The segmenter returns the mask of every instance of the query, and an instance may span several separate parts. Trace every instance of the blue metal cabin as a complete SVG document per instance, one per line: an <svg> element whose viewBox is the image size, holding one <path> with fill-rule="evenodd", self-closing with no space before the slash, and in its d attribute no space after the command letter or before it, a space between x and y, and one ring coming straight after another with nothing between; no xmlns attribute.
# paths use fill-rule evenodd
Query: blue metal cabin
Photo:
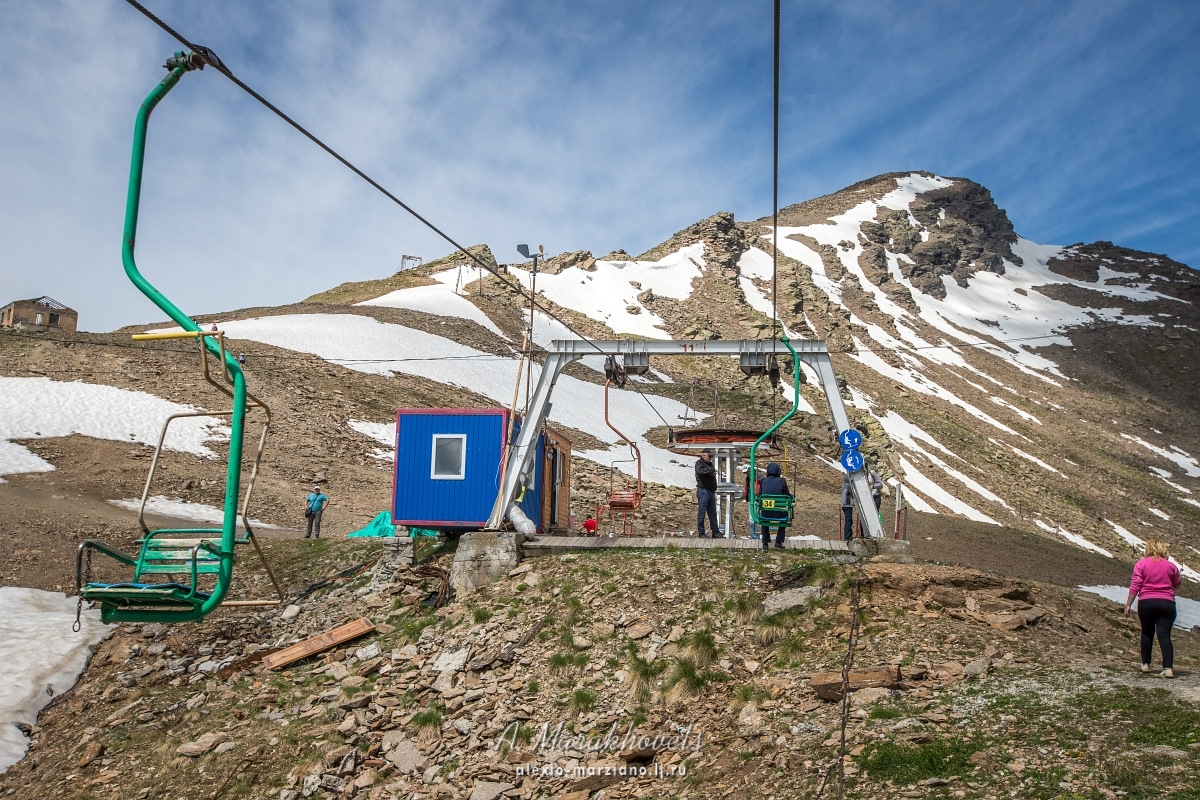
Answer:
<svg viewBox="0 0 1200 800"><path fill-rule="evenodd" d="M469 409L398 409L396 420L396 451L392 516L394 524L448 531L480 530L485 526L499 490L500 469L509 414L507 409L497 408ZM539 436L532 485L519 504L527 516L542 530L542 495L545 436ZM519 427L519 422L514 426L513 437Z"/></svg>

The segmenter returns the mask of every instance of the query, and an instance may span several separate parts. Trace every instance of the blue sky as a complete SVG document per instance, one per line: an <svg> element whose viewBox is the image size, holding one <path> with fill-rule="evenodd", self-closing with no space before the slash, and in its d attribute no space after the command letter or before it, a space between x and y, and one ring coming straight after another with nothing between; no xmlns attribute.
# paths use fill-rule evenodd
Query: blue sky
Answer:
<svg viewBox="0 0 1200 800"><path fill-rule="evenodd" d="M749 220L771 213L771 2L561 2L488 0L311 2L146 0L146 5L194 41L212 47L238 75L464 244L487 242L502 260L517 260L516 243L544 244L548 253L577 249L639 253L720 209ZM1052 245L1105 239L1200 266L1200 6L1192 2L798 2L784 0L781 204L797 203L883 172L917 169L970 178L988 187L1024 237ZM450 248L213 71L187 75L152 120L137 260L146 276L193 314L290 302L342 282L388 276L406 253L435 258ZM176 43L121 0L0 2L0 301L47 294L81 311L82 328L100 330L162 318L122 277L119 249L133 115Z"/></svg>

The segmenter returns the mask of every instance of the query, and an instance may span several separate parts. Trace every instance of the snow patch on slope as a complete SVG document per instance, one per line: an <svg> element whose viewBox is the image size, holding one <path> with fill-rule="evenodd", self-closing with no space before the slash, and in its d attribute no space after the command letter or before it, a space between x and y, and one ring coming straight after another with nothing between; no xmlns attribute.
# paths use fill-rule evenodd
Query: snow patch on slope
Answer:
<svg viewBox="0 0 1200 800"><path fill-rule="evenodd" d="M537 278L537 292L558 305L572 309L607 325L616 332L639 335L657 339L671 338L663 327L665 321L645 308L637 296L650 289L654 295L684 300L691 296L693 280L701 276L705 263L703 259L704 244L700 242L683 248L654 262L596 260L594 271L586 271L575 265L555 274L539 274ZM510 267L510 272L528 291L532 284L532 272L516 267Z"/></svg>
<svg viewBox="0 0 1200 800"><path fill-rule="evenodd" d="M487 354L433 334L356 315L308 314L274 316L226 322L224 328L228 337L256 341L299 352L310 353L359 372L384 375L396 373L415 375L481 395L504 407L510 403L517 372L517 359ZM667 398L650 397L653 408L636 392L613 389L610 394L611 416L622 421L624 432L636 438L643 457L643 479L672 486L689 487L695 485L691 467L678 462L676 456L645 441L644 432L662 425L654 409L668 420L682 415L687 406ZM575 453L605 465L627 452L603 421L603 387L563 375L556 385L550 420L585 432L612 446L606 450ZM623 464L618 467L632 475L636 470L632 464ZM469 371L463 369L464 360L471 364Z"/></svg>
<svg viewBox="0 0 1200 800"><path fill-rule="evenodd" d="M76 434L100 439L156 445L164 422L169 415L199 410L194 407L171 402L143 392L80 382L62 382L44 378L0 377L0 474L54 471L55 467L12 440L64 437ZM163 445L167 449L210 458L216 456L205 443L228 440L229 429L216 417L192 417L173 421Z"/></svg>
<svg viewBox="0 0 1200 800"><path fill-rule="evenodd" d="M1123 315L1120 308L1081 308L1036 292L1037 285L1060 284L1076 286L1116 298L1138 301L1157 299L1178 300L1142 287L1105 283L1110 278L1127 276L1102 267L1096 283L1067 278L1051 271L1046 263L1064 250L1060 247L1036 244L1021 238L1011 249L1023 263L1022 267L1006 261L1004 274L978 271L964 289L948 276L942 276L947 295L942 300L913 289L900 270L900 259L911 262L906 255L887 254L890 279L910 289L922 319L954 341L984 350L1029 374L1058 385L1050 375L1062 377L1056 364L1032 350L1052 344L1071 345L1063 331L1070 327L1104 321L1127 325L1161 326L1160 322L1146 316ZM787 237L799 234L834 248L843 267L874 300L882 313L892 316L903 339L931 362L967 365L954 348L931 345L902 323L915 317L910 311L891 300L880 287L868 280L857 260L864 250L859 238L862 222L874 221L879 208L908 210L918 193L952 185L951 180L914 174L896 179L897 188L878 200L866 201L824 223L780 229L780 250L811 268L814 285L835 303L842 304L842 285L829 277L819 255L808 246ZM910 213L910 223L919 226Z"/></svg>
<svg viewBox="0 0 1200 800"><path fill-rule="evenodd" d="M395 461L396 427L395 423L376 423L351 419L347 423L350 428L384 445L386 449L376 449L369 455L380 460Z"/></svg>
<svg viewBox="0 0 1200 800"><path fill-rule="evenodd" d="M360 306L376 306L414 310L446 317L457 317L473 321L507 341L508 339L489 317L465 296L465 291L460 285L461 275L459 269L449 269L431 276L439 283L402 289L356 304Z"/></svg>
<svg viewBox="0 0 1200 800"><path fill-rule="evenodd" d="M93 648L112 631L101 623L99 610L85 609L81 615L79 632L72 632L78 601L62 594L21 587L0 587L0 640L4 646L4 680L0 682L0 775L24 756L28 742L15 723L35 724L39 712L58 695L71 688L86 665Z"/></svg>
<svg viewBox="0 0 1200 800"><path fill-rule="evenodd" d="M161 495L147 497L146 512L174 518L221 524L224 518L224 510L210 505L190 502L177 498L171 498ZM140 504L140 498L128 498L130 499L108 500L110 504L133 511L137 510ZM251 518L250 523L254 528L275 529L283 529L282 526L270 524ZM240 513L237 519L240 528L241 518Z"/></svg>
<svg viewBox="0 0 1200 800"><path fill-rule="evenodd" d="M1099 546L1094 544L1085 538L1077 534L1072 533L1059 526L1049 524L1041 520L1034 520L1035 524L1047 532L1056 534L1062 537L1068 541L1086 550L1092 551L1110 558L1114 558L1113 554L1107 550Z"/></svg>
<svg viewBox="0 0 1200 800"><path fill-rule="evenodd" d="M1188 631L1194 626L1200 625L1200 602L1180 597L1176 597L1177 614L1174 626ZM1091 585L1077 587L1081 590L1098 595L1122 605L1126 602L1129 587L1110 585ZM1136 599L1133 608L1136 609Z"/></svg>
<svg viewBox="0 0 1200 800"><path fill-rule="evenodd" d="M1189 477L1200 477L1200 462L1189 454L1176 446L1164 447L1157 446L1139 437L1121 432L1122 438L1132 441L1163 458L1172 462Z"/></svg>

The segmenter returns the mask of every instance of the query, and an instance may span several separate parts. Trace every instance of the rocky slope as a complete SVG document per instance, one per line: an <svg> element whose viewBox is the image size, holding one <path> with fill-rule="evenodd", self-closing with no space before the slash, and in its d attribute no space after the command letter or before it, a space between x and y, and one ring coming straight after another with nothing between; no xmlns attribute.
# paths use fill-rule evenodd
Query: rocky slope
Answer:
<svg viewBox="0 0 1200 800"><path fill-rule="evenodd" d="M0 791L17 798L161 797L166 798L571 798L813 796L827 779L826 796L835 795L842 733L841 674L857 589L859 600L844 762L847 797L1191 797L1200 775L1200 722L1196 635L1177 632L1180 679L1170 683L1136 673L1136 631L1109 602L1054 586L953 567L884 564L844 566L812 556L657 551L592 553L534 559L478 596L437 609L421 604L440 583L379 558L378 544L277 541L269 549L288 585L341 575L295 600L290 611L224 610L203 626L125 625L104 642L81 682L42 714L28 758L0 778ZM279 647L365 615L375 622L376 633L279 670L265 670L257 660Z"/></svg>

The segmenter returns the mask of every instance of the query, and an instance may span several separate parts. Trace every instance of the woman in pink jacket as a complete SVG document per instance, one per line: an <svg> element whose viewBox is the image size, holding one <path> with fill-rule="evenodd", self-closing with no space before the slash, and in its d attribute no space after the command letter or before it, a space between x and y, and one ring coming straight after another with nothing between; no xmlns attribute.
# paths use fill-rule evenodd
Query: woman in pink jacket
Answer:
<svg viewBox="0 0 1200 800"><path fill-rule="evenodd" d="M1137 562L1134 568L1124 613L1128 617L1133 600L1138 599L1137 611L1141 625L1141 648L1142 672L1149 672L1154 638L1156 633L1162 653L1163 664L1162 677L1173 678L1173 647L1170 636L1176 617L1176 607L1174 590L1180 586L1181 576L1179 568L1168 559L1168 548L1166 543L1158 539L1149 539L1145 546L1146 556Z"/></svg>

